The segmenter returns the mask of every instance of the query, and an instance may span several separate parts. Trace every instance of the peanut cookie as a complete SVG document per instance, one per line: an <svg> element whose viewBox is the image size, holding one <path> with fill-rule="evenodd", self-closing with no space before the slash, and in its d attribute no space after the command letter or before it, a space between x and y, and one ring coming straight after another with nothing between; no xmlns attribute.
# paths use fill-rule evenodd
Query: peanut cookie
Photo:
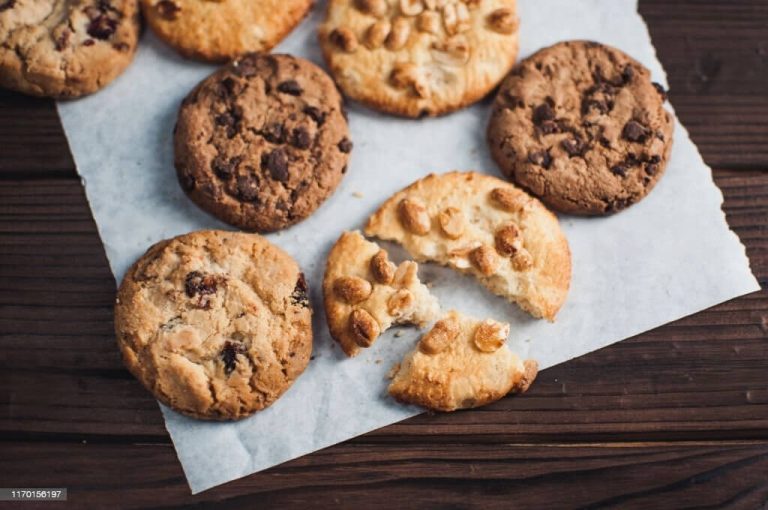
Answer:
<svg viewBox="0 0 768 510"><path fill-rule="evenodd" d="M334 191L344 174L352 147L339 93L331 80L320 68L305 60L287 55L250 54L213 73L199 84L182 103L175 131L175 165L181 186L200 207L222 220L243 229L267 232L287 227L307 217Z"/></svg>
<svg viewBox="0 0 768 510"><path fill-rule="evenodd" d="M495 101L488 131L488 138L493 157L506 175L532 192L553 208L563 212L584 215L603 215L620 211L644 198L653 188L663 174L671 152L674 123L673 117L664 108L665 92L661 86L651 82L650 72L638 62L617 49L593 42L573 41L560 43L540 51L519 64L504 82Z"/></svg>
<svg viewBox="0 0 768 510"><path fill-rule="evenodd" d="M541 203L513 185L493 177L472 172L450 172L443 174L431 174L392 196L368 221L365 231L367 235L400 243L417 261L434 261L464 273L472 274L493 293L507 298L535 317L553 320L566 299L571 277L571 260L569 246L556 218Z"/></svg>
<svg viewBox="0 0 768 510"><path fill-rule="evenodd" d="M511 392L522 393L527 390L537 375L538 365L534 360L522 360L509 349L505 342L511 326L489 319L482 321L451 311L421 338L416 349L407 355L396 370L388 391L394 398L404 403L419 405L437 411L451 411L482 406L498 400Z"/></svg>
<svg viewBox="0 0 768 510"><path fill-rule="evenodd" d="M379 110L407 117L444 114L478 101L497 85L513 65L518 52L518 23L515 0L330 0L326 18L319 31L322 50L333 75L346 95Z"/></svg>
<svg viewBox="0 0 768 510"><path fill-rule="evenodd" d="M122 73L132 60L137 45L140 29L139 14L136 0L0 0L0 86L33 95L60 98L75 98L100 90Z"/></svg>
<svg viewBox="0 0 768 510"><path fill-rule="evenodd" d="M141 0L142 10L150 26L159 37L186 57L215 62L224 62L249 52L267 52L287 35L303 18L312 6L312 0Z"/></svg>
<svg viewBox="0 0 768 510"><path fill-rule="evenodd" d="M417 278L418 264L412 261L406 261L397 266L388 260L388 254L376 244L366 240L356 231L343 233L333 247L328 257L323 284L324 300L327 320L331 334L348 356L355 356L361 348L370 347L380 334L393 325L404 324L415 324L422 326L438 317L439 305L436 299Z"/></svg>
<svg viewBox="0 0 768 510"><path fill-rule="evenodd" d="M137 379L162 402L180 412L196 418L218 420L240 419L269 406L285 392L306 367L312 350L311 310L306 282L298 266L291 257L259 235L218 231L197 231L155 244L127 272L119 289L115 309L116 337L126 366Z"/></svg>

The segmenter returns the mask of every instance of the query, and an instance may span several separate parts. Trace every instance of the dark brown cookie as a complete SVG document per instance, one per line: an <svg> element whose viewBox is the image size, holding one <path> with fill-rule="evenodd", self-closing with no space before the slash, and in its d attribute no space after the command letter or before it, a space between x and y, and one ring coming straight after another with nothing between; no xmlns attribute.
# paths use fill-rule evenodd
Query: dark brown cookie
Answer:
<svg viewBox="0 0 768 510"><path fill-rule="evenodd" d="M332 81L320 68L305 60L287 55L249 54L217 71L200 83L183 101L175 131L175 164L181 185L195 203L221 220L244 229L265 232L277 230L298 222L310 215L335 189L344 174L352 146L342 108L341 97Z"/></svg>
<svg viewBox="0 0 768 510"><path fill-rule="evenodd" d="M536 194L548 205L562 212L584 215L601 215L617 212L639 201L648 194L663 174L671 152L674 119L663 107L666 97L663 87L651 82L650 72L638 62L617 49L593 42L573 41L560 43L542 50L520 63L504 81L496 98L488 130L488 138L493 157L507 176Z"/></svg>

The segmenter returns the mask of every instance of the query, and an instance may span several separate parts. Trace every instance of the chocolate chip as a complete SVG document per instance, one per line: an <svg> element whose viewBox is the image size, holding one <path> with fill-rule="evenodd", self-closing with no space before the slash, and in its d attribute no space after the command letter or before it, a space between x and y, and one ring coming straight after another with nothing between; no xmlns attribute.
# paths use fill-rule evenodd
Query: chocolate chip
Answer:
<svg viewBox="0 0 768 510"><path fill-rule="evenodd" d="M633 200L625 198L619 198L607 204L606 209L605 207L606 212L617 212L627 208L633 203Z"/></svg>
<svg viewBox="0 0 768 510"><path fill-rule="evenodd" d="M623 137L627 140L633 142L639 143L643 143L646 141L648 134L648 129L639 122L634 120L630 120L624 127L623 132Z"/></svg>
<svg viewBox="0 0 768 510"><path fill-rule="evenodd" d="M657 164L661 162L661 157L658 155L652 155L648 160L649 162L653 164Z"/></svg>
<svg viewBox="0 0 768 510"><path fill-rule="evenodd" d="M564 139L561 143L562 148L568 153L570 157L582 156L585 148L585 144L582 139L578 137Z"/></svg>
<svg viewBox="0 0 768 510"><path fill-rule="evenodd" d="M86 32L93 37L98 39L105 40L113 35L117 27L117 21L107 16L107 14L101 14L90 21Z"/></svg>
<svg viewBox="0 0 768 510"><path fill-rule="evenodd" d="M242 201L257 201L258 197L258 187L252 178L248 176L238 175L236 179L236 194Z"/></svg>
<svg viewBox="0 0 768 510"><path fill-rule="evenodd" d="M625 166L621 165L616 165L611 168L611 172L614 174L618 176L625 177L626 175L627 169Z"/></svg>
<svg viewBox="0 0 768 510"><path fill-rule="evenodd" d="M523 108L525 105L524 101L519 97L515 95L510 93L508 90L505 95L508 103L508 108L514 109Z"/></svg>
<svg viewBox="0 0 768 510"><path fill-rule="evenodd" d="M188 273L185 280L185 291L187 296L191 298L200 295L207 295L214 294L217 289L217 278L213 275L205 275L198 271L193 271Z"/></svg>
<svg viewBox="0 0 768 510"><path fill-rule="evenodd" d="M70 40L71 32L65 28L55 42L55 48L57 51L61 51L67 47Z"/></svg>
<svg viewBox="0 0 768 510"><path fill-rule="evenodd" d="M178 14L181 10L181 7L174 2L170 0L162 0L156 4L156 9L158 13L163 19L171 21L178 18Z"/></svg>
<svg viewBox="0 0 768 510"><path fill-rule="evenodd" d="M8 10L14 7L16 3L16 0L6 0L4 3L0 4L0 12L2 12L6 10Z"/></svg>
<svg viewBox="0 0 768 510"><path fill-rule="evenodd" d="M293 130L293 135L292 144L296 147L300 149L308 149L312 143L312 139L308 130L304 127L298 127Z"/></svg>
<svg viewBox="0 0 768 510"><path fill-rule="evenodd" d="M543 122L536 127L541 133L546 135L556 133L560 131L558 125L555 121L548 120Z"/></svg>
<svg viewBox="0 0 768 510"><path fill-rule="evenodd" d="M623 165L629 168L637 166L641 164L641 160L637 158L636 154L632 153L628 153L626 157Z"/></svg>
<svg viewBox="0 0 768 510"><path fill-rule="evenodd" d="M611 148L611 143L609 139L604 136L600 136L599 141L599 142L603 147L607 148Z"/></svg>
<svg viewBox="0 0 768 510"><path fill-rule="evenodd" d="M664 133L660 131L657 131L655 134L656 138L660 140L660 141L664 141L665 139Z"/></svg>
<svg viewBox="0 0 768 510"><path fill-rule="evenodd" d="M589 98L583 100L582 105L582 115L589 115L593 109L594 110L603 115L609 113L610 109L608 104L606 100L601 100Z"/></svg>
<svg viewBox="0 0 768 510"><path fill-rule="evenodd" d="M549 103L543 103L534 109L533 114L533 121L536 126L541 126L543 122L547 121L551 121L555 119L555 113L552 107Z"/></svg>
<svg viewBox="0 0 768 510"><path fill-rule="evenodd" d="M624 69L623 73L622 74L622 79L624 84L627 84L631 82L634 76L634 69L629 63Z"/></svg>
<svg viewBox="0 0 768 510"><path fill-rule="evenodd" d="M89 38L89 39L84 40L82 44L84 45L82 46L92 46L96 43L95 42L94 40Z"/></svg>
<svg viewBox="0 0 768 510"><path fill-rule="evenodd" d="M290 297L290 300L293 305L297 305L301 306L305 308L309 308L310 304L308 294L308 286L305 277L303 273L299 273L299 275L294 289Z"/></svg>
<svg viewBox="0 0 768 510"><path fill-rule="evenodd" d="M353 143L349 139L345 137L345 138L341 140L338 144L338 148L341 152L346 153L350 153L353 147Z"/></svg>
<svg viewBox="0 0 768 510"><path fill-rule="evenodd" d="M529 162L547 169L550 167L552 160L548 150L542 150L529 153L528 158Z"/></svg>
<svg viewBox="0 0 768 510"><path fill-rule="evenodd" d="M667 93L663 86L657 82L653 82L652 84L653 86L660 95L665 102L667 99Z"/></svg>
<svg viewBox="0 0 768 510"><path fill-rule="evenodd" d="M221 81L220 86L221 84L222 94L223 96L232 95L235 93L236 83L234 79L229 76Z"/></svg>
<svg viewBox="0 0 768 510"><path fill-rule="evenodd" d="M659 165L650 163L645 166L645 173L651 176L655 175L658 171L658 166Z"/></svg>
<svg viewBox="0 0 768 510"><path fill-rule="evenodd" d="M242 156L235 156L226 161L225 161L220 157L215 158L212 164L212 168L216 175L222 178L226 179L230 178L237 169L242 160Z"/></svg>
<svg viewBox="0 0 768 510"><path fill-rule="evenodd" d="M272 123L266 127L263 131L263 135L266 140L272 143L281 144L285 142L285 138L284 125L277 123Z"/></svg>
<svg viewBox="0 0 768 510"><path fill-rule="evenodd" d="M113 48L118 51L123 52L129 51L130 45L124 42L120 42L118 43L113 44Z"/></svg>
<svg viewBox="0 0 768 510"><path fill-rule="evenodd" d="M306 106L302 111L311 118L317 125L319 127L323 125L326 119L326 113L322 112L319 108L312 106Z"/></svg>
<svg viewBox="0 0 768 510"><path fill-rule="evenodd" d="M224 365L224 372L228 375L235 370L237 363L237 354L243 354L247 351L242 344L228 341L226 341L220 355Z"/></svg>
<svg viewBox="0 0 768 510"><path fill-rule="evenodd" d="M278 148L268 153L263 154L261 160L262 169L268 170L273 179L282 182L286 182L289 178L287 159L283 149Z"/></svg>
<svg viewBox="0 0 768 510"><path fill-rule="evenodd" d="M278 91L289 95L298 96L302 94L303 90L296 80L287 80L279 84L277 88Z"/></svg>

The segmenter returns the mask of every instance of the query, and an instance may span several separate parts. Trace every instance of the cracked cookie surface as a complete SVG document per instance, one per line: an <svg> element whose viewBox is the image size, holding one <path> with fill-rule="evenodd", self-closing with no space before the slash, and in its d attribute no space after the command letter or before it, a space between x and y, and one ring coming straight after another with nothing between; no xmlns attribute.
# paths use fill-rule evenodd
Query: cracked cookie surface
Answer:
<svg viewBox="0 0 768 510"><path fill-rule="evenodd" d="M413 324L423 326L437 318L440 309L437 300L418 278L418 264L412 261L404 261L399 266L389 261L388 253L376 244L366 240L358 231L343 233L331 249L327 261L323 284L324 302L327 322L332 336L348 356L355 356L361 348L370 347L383 332L393 325Z"/></svg>
<svg viewBox="0 0 768 510"><path fill-rule="evenodd" d="M557 219L541 202L515 186L498 178L474 172L453 172L430 174L390 197L368 220L365 229L367 235L399 243L418 261L433 261L463 273L471 274L493 293L514 302L533 316L553 321L566 299L571 281L571 256L569 246Z"/></svg>
<svg viewBox="0 0 768 510"><path fill-rule="evenodd" d="M518 53L518 22L515 0L329 0L325 21L319 28L320 43L328 66L345 95L379 110L407 117L444 114L478 101L499 83L513 65Z"/></svg>
<svg viewBox="0 0 768 510"><path fill-rule="evenodd" d="M78 97L95 92L106 86L130 64L137 45L140 28L138 6L133 0L0 0L0 86L32 95L65 99Z"/></svg>
<svg viewBox="0 0 768 510"><path fill-rule="evenodd" d="M175 165L181 186L192 200L205 210L222 220L243 229L267 232L287 227L309 216L336 188L345 172L352 146L342 108L341 97L331 79L319 68L306 60L286 55L249 54L214 73L203 81L185 98L180 109L174 137Z"/></svg>
<svg viewBox="0 0 768 510"><path fill-rule="evenodd" d="M201 419L226 420L243 418L270 405L286 391L307 366L312 348L311 308L305 278L291 257L259 235L218 231L198 231L154 244L127 272L118 292L115 308L116 337L126 366L137 379L163 403L184 414Z"/></svg>
<svg viewBox="0 0 768 510"><path fill-rule="evenodd" d="M619 50L595 42L569 41L541 50L516 66L502 85L495 101L488 129L488 139L493 157L508 177L529 190L557 211L582 215L600 215L618 212L641 200L651 191L663 174L671 153L674 119L663 107L667 95L660 85L652 83L650 73L644 66Z"/></svg>
<svg viewBox="0 0 768 510"><path fill-rule="evenodd" d="M267 52L287 35L304 17L312 6L313 0L141 0L142 11L152 29L159 37L186 57L216 62L225 62L248 52L258 51Z"/></svg>
<svg viewBox="0 0 768 510"><path fill-rule="evenodd" d="M451 310L447 315L436 322L432 329L423 335L417 345L394 370L393 379L389 387L389 393L400 402L418 405L434 410L447 412L486 405L501 398L510 393L524 393L530 386L538 373L538 363L533 360L523 360L511 351L505 343L510 329L509 324L489 319L482 321Z"/></svg>

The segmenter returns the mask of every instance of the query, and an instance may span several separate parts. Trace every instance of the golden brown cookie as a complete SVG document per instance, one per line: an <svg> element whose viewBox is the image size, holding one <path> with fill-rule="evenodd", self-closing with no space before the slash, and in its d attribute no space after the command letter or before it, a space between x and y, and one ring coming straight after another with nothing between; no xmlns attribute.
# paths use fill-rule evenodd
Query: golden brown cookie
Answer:
<svg viewBox="0 0 768 510"><path fill-rule="evenodd" d="M522 360L509 349L505 342L509 332L509 325L489 319L482 321L451 311L434 325L432 329L423 335L416 348L396 367L393 379L389 387L389 393L400 402L419 405L437 411L449 411L483 406L500 399L511 392L524 393L536 377L539 365L533 360Z"/></svg>
<svg viewBox="0 0 768 510"><path fill-rule="evenodd" d="M249 52L267 52L287 35L303 18L312 6L312 0L141 0L143 13L152 29L159 37L186 57L215 62L224 62Z"/></svg>
<svg viewBox="0 0 768 510"><path fill-rule="evenodd" d="M453 172L431 175L417 181L388 199L368 221L364 233L386 240L398 242L418 261L433 261L474 276L493 293L507 298L535 317L553 320L566 299L571 279L571 258L568 243L560 228L557 218L537 200L513 185L494 177L473 172Z"/></svg>
<svg viewBox="0 0 768 510"><path fill-rule="evenodd" d="M339 93L332 81L321 69L306 60L287 55L249 54L214 73L199 84L182 103L174 135L175 165L181 186L191 199L202 208L222 220L243 229L267 232L290 226L309 216L333 193L344 174L352 147Z"/></svg>
<svg viewBox="0 0 768 510"><path fill-rule="evenodd" d="M475 102L483 97L498 84L513 65L518 52L518 23L515 0L330 0L325 21L318 30L324 56L337 82L345 95L381 111L409 117L444 114Z"/></svg>
<svg viewBox="0 0 768 510"><path fill-rule="evenodd" d="M359 232L344 232L334 245L328 257L323 284L324 300L327 320L331 334L348 356L355 356L361 348L370 347L379 336L392 325L413 324L423 326L436 319L439 313L439 305L436 299L418 279L418 264L412 261L406 261L397 266L389 261L388 254L375 243L365 240Z"/></svg>
<svg viewBox="0 0 768 510"><path fill-rule="evenodd" d="M240 419L270 405L286 391L307 366L312 348L311 310L305 277L291 257L259 235L218 231L198 231L158 243L150 248L127 272L119 289L115 309L115 324L117 339L125 364L134 376L163 403L186 415L202 419L223 420Z"/></svg>
<svg viewBox="0 0 768 510"><path fill-rule="evenodd" d="M652 82L650 73L643 65L617 49L593 42L569 41L541 50L518 65L504 82L496 99L488 129L488 139L493 157L507 176L539 197L557 211L583 215L602 215L620 211L644 198L653 188L663 174L671 153L674 122L672 115L664 109L666 94L661 86Z"/></svg>
<svg viewBox="0 0 768 510"><path fill-rule="evenodd" d="M33 95L60 98L75 98L100 90L122 73L132 60L138 41L140 27L138 7L135 0L0 0L0 86Z"/></svg>

